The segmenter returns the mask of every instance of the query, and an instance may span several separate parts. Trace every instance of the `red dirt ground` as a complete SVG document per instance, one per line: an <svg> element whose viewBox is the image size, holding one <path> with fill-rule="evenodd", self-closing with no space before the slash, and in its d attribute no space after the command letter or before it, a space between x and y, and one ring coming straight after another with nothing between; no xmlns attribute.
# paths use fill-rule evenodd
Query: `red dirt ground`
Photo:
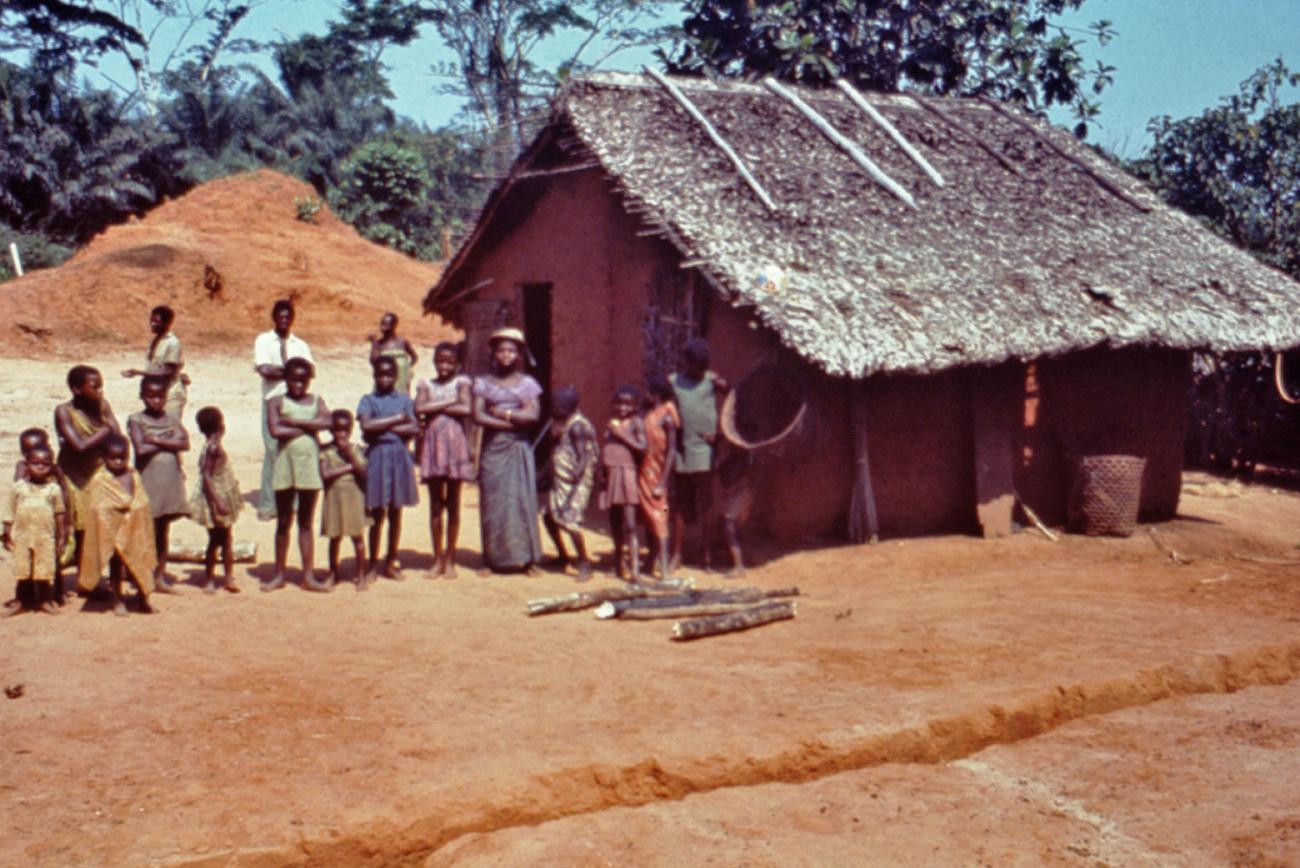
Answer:
<svg viewBox="0 0 1300 868"><path fill-rule="evenodd" d="M35 272L5 285L0 293L0 321L6 323L1 337L11 354L59 349L82 352L92 348L147 342L148 309L161 303L174 307L187 351L250 345L254 335L269 328L269 307L274 298L293 297L310 341L321 344L357 341L374 329L381 314L392 309L412 328L420 317L423 296L441 273L437 265L420 262L366 240L323 207L313 224L297 219L295 198L315 195L310 185L276 172L261 170L201 185L183 197L163 204L139 220L109 228L62 267Z"/></svg>
<svg viewBox="0 0 1300 868"><path fill-rule="evenodd" d="M425 506L407 511L404 558L410 578L359 596L346 587L326 597L297 590L205 597L194 588L158 601L161 614L117 619L96 608L0 621L0 683L24 694L0 701L5 727L0 783L0 864L277 865L755 864L1300 865L1300 693L1300 496L1191 476L1178 519L1132 539L1045 539L1033 532L998 541L951 537L784 552L753 540L758 561L746 584L801 587L798 619L699 643L670 643L666 622L598 623L586 613L527 619L525 601L575 589L569 576L477 578L476 494L469 492L460 579L429 582ZM244 355L194 357L192 407L212 402L226 409L236 473L248 489L258 476L257 385ZM0 398L0 465L9 466L14 431L48 417L66 360L6 361L8 394ZM317 388L332 406L352 406L366 385L361 347L322 353ZM110 376L108 397L122 415L134 407L133 382ZM246 511L235 532L269 550L270 530ZM80 352L109 372L133 362L133 354ZM247 590L267 567L238 570ZM593 550L608 560L609 540L595 536ZM175 533L196 540L202 531L188 524Z"/></svg>

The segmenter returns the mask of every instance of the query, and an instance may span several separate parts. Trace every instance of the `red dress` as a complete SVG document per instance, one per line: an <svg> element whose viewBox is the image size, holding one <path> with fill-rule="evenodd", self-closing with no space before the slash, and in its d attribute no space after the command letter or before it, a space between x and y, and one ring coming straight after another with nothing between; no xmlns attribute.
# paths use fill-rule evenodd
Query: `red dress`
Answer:
<svg viewBox="0 0 1300 868"><path fill-rule="evenodd" d="M663 426L664 418L670 419L675 430L681 430L681 419L676 407L671 401L665 401L645 415L644 422L646 433L647 448L639 470L638 479L641 506L647 522L657 539L666 539L668 534L668 500L666 488L662 495L656 496L654 490L663 474L670 450L675 449L675 444L669 441Z"/></svg>

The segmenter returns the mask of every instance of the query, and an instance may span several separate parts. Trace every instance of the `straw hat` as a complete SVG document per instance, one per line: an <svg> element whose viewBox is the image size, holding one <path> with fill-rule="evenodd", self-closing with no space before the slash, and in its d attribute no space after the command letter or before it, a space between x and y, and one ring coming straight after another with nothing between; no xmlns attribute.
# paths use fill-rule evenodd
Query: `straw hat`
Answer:
<svg viewBox="0 0 1300 868"><path fill-rule="evenodd" d="M526 348L527 344L523 333L520 329L513 327L504 327L498 329L492 333L488 340L490 346L500 340L510 340L519 344L521 348Z"/></svg>

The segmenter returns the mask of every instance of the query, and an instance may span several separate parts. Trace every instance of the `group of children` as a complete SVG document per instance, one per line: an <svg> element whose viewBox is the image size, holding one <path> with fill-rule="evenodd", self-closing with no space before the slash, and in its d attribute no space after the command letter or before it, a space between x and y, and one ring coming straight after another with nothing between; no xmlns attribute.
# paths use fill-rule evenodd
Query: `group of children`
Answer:
<svg viewBox="0 0 1300 868"><path fill-rule="evenodd" d="M171 522L186 515L208 529L203 590L214 594L217 555L225 567L221 587L235 594L232 531L243 501L224 446L225 422L218 407L202 407L195 416L205 442L198 456L198 482L187 498L180 454L190 448L189 436L168 403L172 383L166 375L144 375L139 389L143 409L129 417L126 437L103 394L103 376L94 368L78 364L67 375L72 399L56 408L57 458L43 429L24 430L14 484L3 505L3 544L12 552L17 593L6 607L57 614L64 597L59 567L76 564L80 591L94 593L107 567L113 611L125 615L124 584L135 584L139 610L152 612L151 593L176 593L165 568ZM291 531L296 519L304 589L329 592L342 577L339 553L345 538L353 542L356 590L367 590L378 576L401 579L398 557L402 509L418 503L416 468L429 491L435 576L455 577L461 485L476 474L464 423L471 414L471 378L459 372L459 348L445 341L434 348L434 377L418 380L414 401L407 393L409 374L398 361L414 364L415 354L404 340L395 340L395 319L372 344L373 391L362 397L356 413L330 409L310 388L315 368L304 357L289 358L283 366L284 393L266 400L267 429L277 442L272 475L276 510L274 573L260 587L267 592L284 586ZM614 395L612 416L601 437L582 413L575 388L563 386L550 396L549 445L541 518L558 552L558 567L575 566L579 582L590 578L592 567L581 529L587 506L596 492L613 530L617 575L640 580L640 515L651 533L658 573L669 577L679 564L686 522L697 523L707 511L717 428L717 399L727 385L708 369L708 346L697 340L686 347L682 373L649 382L643 407L639 389L624 385ZM324 491L320 531L329 541L327 574L319 579L314 568L315 507ZM736 573L742 564L733 522L725 527ZM388 527L386 555L378 557L385 523ZM354 426L360 425L364 447L353 442Z"/></svg>

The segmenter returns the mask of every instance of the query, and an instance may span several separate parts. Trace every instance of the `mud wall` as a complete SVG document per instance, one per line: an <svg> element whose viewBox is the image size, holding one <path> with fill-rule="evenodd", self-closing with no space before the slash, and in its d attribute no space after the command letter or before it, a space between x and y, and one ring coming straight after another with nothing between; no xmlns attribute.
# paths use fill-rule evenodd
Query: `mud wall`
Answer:
<svg viewBox="0 0 1300 868"><path fill-rule="evenodd" d="M867 380L869 459L882 537L973 532L976 528L970 373L962 369L929 376L878 376Z"/></svg>
<svg viewBox="0 0 1300 868"><path fill-rule="evenodd" d="M1189 353L1159 349L1104 350L1099 349L1036 362L1027 367L1024 427L1017 448L1017 488L1026 501L1049 523L1065 523L1075 456L1091 454L1130 454L1147 457L1142 491L1141 518L1154 521L1174 516L1179 500L1190 371Z"/></svg>

